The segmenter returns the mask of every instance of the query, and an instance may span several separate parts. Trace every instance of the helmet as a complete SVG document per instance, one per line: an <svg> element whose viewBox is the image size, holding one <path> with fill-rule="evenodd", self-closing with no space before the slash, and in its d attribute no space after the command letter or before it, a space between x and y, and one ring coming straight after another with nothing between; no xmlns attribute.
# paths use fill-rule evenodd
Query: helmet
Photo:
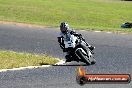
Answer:
<svg viewBox="0 0 132 88"><path fill-rule="evenodd" d="M66 33L69 28L69 26L66 22L62 22L60 25L60 29L62 33Z"/></svg>

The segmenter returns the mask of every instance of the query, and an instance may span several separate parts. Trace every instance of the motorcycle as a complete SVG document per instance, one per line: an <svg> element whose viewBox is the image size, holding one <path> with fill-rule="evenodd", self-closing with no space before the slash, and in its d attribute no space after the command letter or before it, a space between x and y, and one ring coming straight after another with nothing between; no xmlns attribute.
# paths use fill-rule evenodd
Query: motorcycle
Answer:
<svg viewBox="0 0 132 88"><path fill-rule="evenodd" d="M86 63L88 65L95 64L96 62L96 60L94 58L93 51L90 50L88 46L88 44L82 36L83 35L76 36L72 34L67 34L65 39L64 42L65 47L66 51L70 54L70 56L73 60L71 61L75 61L79 62L80 61Z"/></svg>

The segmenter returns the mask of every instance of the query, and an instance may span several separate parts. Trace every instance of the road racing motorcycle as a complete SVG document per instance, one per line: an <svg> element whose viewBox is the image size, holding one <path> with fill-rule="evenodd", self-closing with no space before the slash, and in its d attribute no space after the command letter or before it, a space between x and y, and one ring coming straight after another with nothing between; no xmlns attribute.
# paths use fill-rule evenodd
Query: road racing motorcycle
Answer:
<svg viewBox="0 0 132 88"><path fill-rule="evenodd" d="M68 33L67 35L66 33L66 38L64 38L64 46L66 51L70 54L70 59L71 57L73 62L74 61L80 62L78 61L86 63L88 65L95 64L96 62L94 58L94 52L90 50L88 46L90 46L88 44L82 36L81 34L78 36L77 36L73 34Z"/></svg>

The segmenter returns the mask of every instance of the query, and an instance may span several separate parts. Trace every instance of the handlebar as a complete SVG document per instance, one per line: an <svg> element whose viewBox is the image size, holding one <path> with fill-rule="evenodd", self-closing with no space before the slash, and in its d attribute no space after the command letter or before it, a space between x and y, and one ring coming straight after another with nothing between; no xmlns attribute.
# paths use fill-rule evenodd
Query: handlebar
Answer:
<svg viewBox="0 0 132 88"><path fill-rule="evenodd" d="M87 47L89 45L82 36L80 33L79 37L80 41L82 40L86 43Z"/></svg>

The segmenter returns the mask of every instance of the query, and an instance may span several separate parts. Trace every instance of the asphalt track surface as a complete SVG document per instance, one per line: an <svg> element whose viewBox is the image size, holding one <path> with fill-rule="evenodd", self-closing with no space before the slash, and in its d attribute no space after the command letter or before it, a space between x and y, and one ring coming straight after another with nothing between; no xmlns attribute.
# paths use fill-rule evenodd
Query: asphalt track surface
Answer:
<svg viewBox="0 0 132 88"><path fill-rule="evenodd" d="M71 62L61 66L53 66L45 68L29 69L17 71L13 71L1 72L0 75L0 88L132 88L132 83L126 84L87 84L83 86L80 86L80 85L76 83L76 73L77 69L82 63ZM88 66L84 66L85 69L88 74L118 74L128 74L132 75L132 35L115 34L111 33L99 32L100 33L96 32L76 31L82 34L86 40L87 41L92 45L96 47L95 52L95 56L97 63L94 65ZM60 57L58 58L64 59L64 56L57 42L57 38L56 38L60 31L56 28L47 28L29 27L25 27L13 25L6 25L0 24L0 49L3 50L11 50L19 52L38 53L51 55L55 57Z"/></svg>

